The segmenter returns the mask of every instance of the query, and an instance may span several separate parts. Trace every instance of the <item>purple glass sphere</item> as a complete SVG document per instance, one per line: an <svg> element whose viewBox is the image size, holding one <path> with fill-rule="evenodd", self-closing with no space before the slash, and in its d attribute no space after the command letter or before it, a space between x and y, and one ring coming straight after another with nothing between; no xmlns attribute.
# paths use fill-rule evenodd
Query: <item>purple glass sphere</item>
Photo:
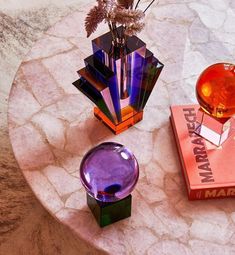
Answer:
<svg viewBox="0 0 235 255"><path fill-rule="evenodd" d="M139 170L138 163L133 153L124 146L120 144L111 142L107 142L99 145L87 152L82 161L80 167L80 175L82 183L88 193L89 194L96 199L103 202L114 202L122 199L126 197L131 193L135 186L137 182L139 175Z"/></svg>

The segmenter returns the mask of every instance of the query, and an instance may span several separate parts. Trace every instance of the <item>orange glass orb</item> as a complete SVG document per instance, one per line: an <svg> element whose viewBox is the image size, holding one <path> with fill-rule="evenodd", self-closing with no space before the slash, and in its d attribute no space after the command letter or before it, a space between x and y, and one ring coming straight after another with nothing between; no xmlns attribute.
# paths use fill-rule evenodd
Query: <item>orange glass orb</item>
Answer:
<svg viewBox="0 0 235 255"><path fill-rule="evenodd" d="M196 90L197 99L202 109L209 114L217 118L227 118L232 117L235 113L235 65L227 63L219 63L211 66L204 70L197 81Z"/></svg>

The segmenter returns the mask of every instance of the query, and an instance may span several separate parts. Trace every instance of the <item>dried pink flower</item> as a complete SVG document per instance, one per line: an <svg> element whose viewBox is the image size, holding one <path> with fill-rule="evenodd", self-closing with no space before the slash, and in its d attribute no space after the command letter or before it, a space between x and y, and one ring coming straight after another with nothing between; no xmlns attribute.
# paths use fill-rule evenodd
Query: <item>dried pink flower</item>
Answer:
<svg viewBox="0 0 235 255"><path fill-rule="evenodd" d="M87 37L89 37L97 28L98 24L102 22L104 19L106 15L106 12L103 4L100 4L98 1L98 6L93 7L89 12L85 20L85 28L87 33Z"/></svg>
<svg viewBox="0 0 235 255"><path fill-rule="evenodd" d="M124 32L126 30L125 34L130 35L136 34L144 28L144 24L139 21L144 17L145 13L148 9L156 0L151 0L151 1L144 11L136 10L141 0L138 0L134 8L134 0L96 0L98 5L92 8L89 12L85 20L85 26L87 33L88 38L97 28L98 24L105 20L108 24L109 28L114 40L119 39L125 39ZM123 29L121 34L117 32L117 28L118 24L123 25Z"/></svg>
<svg viewBox="0 0 235 255"><path fill-rule="evenodd" d="M134 0L117 0L117 3L118 5L127 9L131 7L132 5L133 7Z"/></svg>
<svg viewBox="0 0 235 255"><path fill-rule="evenodd" d="M132 10L117 8L114 9L114 10L110 12L108 18L111 22L115 22L121 24L126 25L138 22L140 20L144 17L144 13L140 10Z"/></svg>
<svg viewBox="0 0 235 255"><path fill-rule="evenodd" d="M138 23L134 23L127 26L125 32L126 35L131 36L135 35L140 32L141 32L144 27L144 23L140 22L136 22Z"/></svg>

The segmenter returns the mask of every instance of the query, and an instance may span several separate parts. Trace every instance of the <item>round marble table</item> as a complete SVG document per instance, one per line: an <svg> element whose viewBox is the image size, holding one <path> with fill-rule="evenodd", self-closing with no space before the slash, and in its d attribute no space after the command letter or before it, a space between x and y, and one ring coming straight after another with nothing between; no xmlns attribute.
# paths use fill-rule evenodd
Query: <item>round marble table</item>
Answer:
<svg viewBox="0 0 235 255"><path fill-rule="evenodd" d="M146 107L143 121L118 136L114 136L105 126L93 117L93 104L71 85L78 77L76 71L84 65L83 59L91 54L90 38L86 40L82 22L89 7L66 17L46 32L27 55L16 75L9 98L9 133L16 159L28 183L41 203L57 220L66 225L77 235L105 253L116 254L181 254L235 254L235 204L233 199L189 202L181 173L172 131L169 122L169 105L174 104L185 104L195 102L194 88L197 77L205 67L215 62L225 61L234 62L235 46L235 10L234 1L194 1L166 0L150 10L146 17L146 27L140 36L147 44L149 49L164 63L165 67ZM86 204L85 191L81 185L78 171L81 159L87 150L103 141L114 141L124 144L134 152L140 164L140 178L133 195L133 204L132 217L101 229L96 223ZM105 32L107 28L104 24L96 33L93 38Z"/></svg>

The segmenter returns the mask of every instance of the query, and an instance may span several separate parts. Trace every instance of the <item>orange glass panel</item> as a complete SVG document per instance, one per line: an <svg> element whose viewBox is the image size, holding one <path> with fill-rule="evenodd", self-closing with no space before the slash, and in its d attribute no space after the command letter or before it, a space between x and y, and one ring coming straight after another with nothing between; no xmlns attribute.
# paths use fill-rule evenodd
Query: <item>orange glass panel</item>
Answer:
<svg viewBox="0 0 235 255"><path fill-rule="evenodd" d="M135 110L131 107L127 107L122 110L122 119L123 121L118 124L115 125L98 107L95 107L94 110L94 114L98 119L103 121L104 124L110 128L113 133L117 135L118 134L124 131L135 124L143 119L143 111L139 112L133 111Z"/></svg>

